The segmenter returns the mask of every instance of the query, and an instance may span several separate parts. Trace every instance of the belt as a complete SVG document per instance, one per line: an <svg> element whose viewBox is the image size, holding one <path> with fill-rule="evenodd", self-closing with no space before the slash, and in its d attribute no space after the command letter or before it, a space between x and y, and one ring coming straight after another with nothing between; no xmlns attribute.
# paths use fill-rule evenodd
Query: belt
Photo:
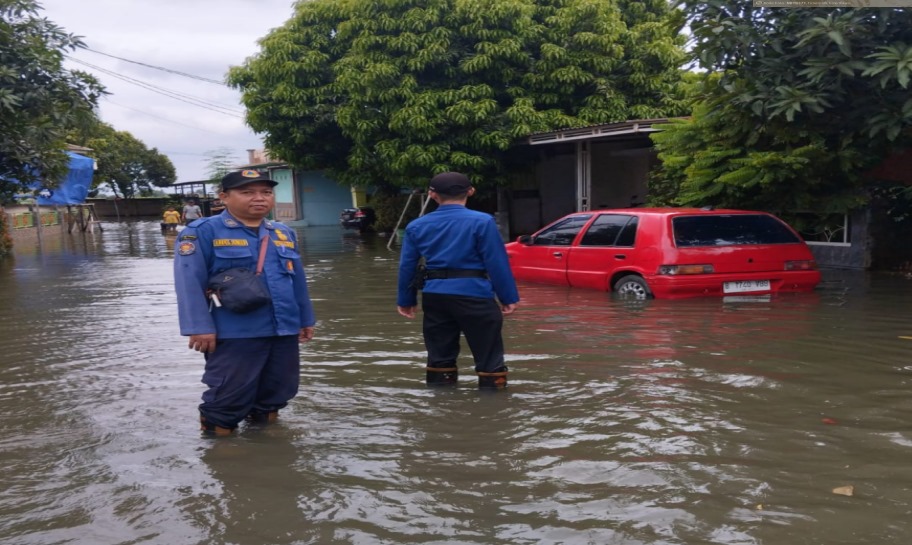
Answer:
<svg viewBox="0 0 912 545"><path fill-rule="evenodd" d="M487 272L484 270L468 269L435 269L431 270L426 270L423 277L427 280L445 279L460 278L488 278Z"/></svg>

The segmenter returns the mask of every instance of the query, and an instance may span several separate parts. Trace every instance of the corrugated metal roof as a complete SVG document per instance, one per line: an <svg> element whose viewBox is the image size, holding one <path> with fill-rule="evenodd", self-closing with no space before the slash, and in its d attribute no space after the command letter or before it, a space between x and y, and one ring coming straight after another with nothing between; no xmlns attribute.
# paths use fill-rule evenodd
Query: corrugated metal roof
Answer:
<svg viewBox="0 0 912 545"><path fill-rule="evenodd" d="M635 120L615 123L594 125L585 127L568 129L534 134L527 138L528 144L533 145L551 144L560 142L609 138L616 136L620 136L636 134L646 134L662 130L653 126L670 123L670 118L658 118L656 119Z"/></svg>

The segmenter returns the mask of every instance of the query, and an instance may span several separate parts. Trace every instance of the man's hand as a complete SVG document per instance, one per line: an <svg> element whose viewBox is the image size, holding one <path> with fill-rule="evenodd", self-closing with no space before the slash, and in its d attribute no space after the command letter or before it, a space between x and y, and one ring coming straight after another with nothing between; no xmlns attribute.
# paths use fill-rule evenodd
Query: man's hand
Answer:
<svg viewBox="0 0 912 545"><path fill-rule="evenodd" d="M300 329L298 337L299 342L308 342L313 339L314 333L314 326L306 327Z"/></svg>
<svg viewBox="0 0 912 545"><path fill-rule="evenodd" d="M405 307L401 306L397 306L397 310L399 314L407 318L411 319L415 318L416 314L417 306L411 306Z"/></svg>
<svg viewBox="0 0 912 545"><path fill-rule="evenodd" d="M515 310L517 305L514 303L515 304L503 305L502 310L502 314L507 315L512 314Z"/></svg>
<svg viewBox="0 0 912 545"><path fill-rule="evenodd" d="M214 352L216 345L216 334L199 334L195 335L190 335L188 347L199 352L208 353Z"/></svg>

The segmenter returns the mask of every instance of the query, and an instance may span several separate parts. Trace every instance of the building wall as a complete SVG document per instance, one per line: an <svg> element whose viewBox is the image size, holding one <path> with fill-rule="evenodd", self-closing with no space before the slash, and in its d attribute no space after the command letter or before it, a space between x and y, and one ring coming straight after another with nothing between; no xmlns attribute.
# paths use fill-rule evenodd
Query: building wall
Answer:
<svg viewBox="0 0 912 545"><path fill-rule="evenodd" d="M161 217L165 207L174 199L168 198L142 198L140 199L118 199L115 203L115 199L87 199L86 202L94 205L96 213L100 218L111 219L133 217Z"/></svg>
<svg viewBox="0 0 912 545"><path fill-rule="evenodd" d="M900 270L912 273L912 222L912 217L904 217L898 218L884 210L882 203L877 203L872 212L871 237L874 242L871 251L873 268L884 270Z"/></svg>
<svg viewBox="0 0 912 545"><path fill-rule="evenodd" d="M352 207L352 194L349 186L343 186L328 177L321 171L299 171L297 175L298 196L302 213L301 220L308 226L338 225L341 209Z"/></svg>
<svg viewBox="0 0 912 545"><path fill-rule="evenodd" d="M530 187L514 188L510 202L509 219L511 236L532 233L547 224L567 214L577 211L577 160L575 143L544 146L540 149L535 167L535 178ZM590 150L590 208L624 208L643 201L646 195L649 172L655 160L654 152L649 148L632 148L628 145L601 142L592 144Z"/></svg>
<svg viewBox="0 0 912 545"><path fill-rule="evenodd" d="M82 207L74 206L68 211L66 206L41 206L40 211L42 220L40 234L37 222L37 215L34 209L23 205L5 207L7 223L7 230L15 244L30 244L39 240L56 237L73 232L81 232L78 214L83 213L85 225L89 225L89 212Z"/></svg>
<svg viewBox="0 0 912 545"><path fill-rule="evenodd" d="M850 243L843 245L810 243L809 245L819 267L826 268L857 269L869 269L872 265L872 255L873 241L870 230L871 226L871 215L869 208L851 213L850 230Z"/></svg>
<svg viewBox="0 0 912 545"><path fill-rule="evenodd" d="M547 224L563 216L576 210L577 202L576 186L577 168L575 147L571 146L553 146L554 149L544 153L536 171L536 179L539 186L540 196L541 224Z"/></svg>
<svg viewBox="0 0 912 545"><path fill-rule="evenodd" d="M644 148L632 149L620 149L608 143L594 143L592 147L590 208L594 209L615 208L624 208L645 201L649 173L654 154L653 150Z"/></svg>

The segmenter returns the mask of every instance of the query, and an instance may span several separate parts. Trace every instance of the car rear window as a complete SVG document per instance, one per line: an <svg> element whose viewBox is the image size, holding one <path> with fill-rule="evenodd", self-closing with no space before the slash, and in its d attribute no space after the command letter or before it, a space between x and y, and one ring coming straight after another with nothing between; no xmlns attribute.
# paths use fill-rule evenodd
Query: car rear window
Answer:
<svg viewBox="0 0 912 545"><path fill-rule="evenodd" d="M772 216L760 214L746 214L728 215L721 214L717 215L681 216L673 218L672 223L676 247L722 246L735 245L782 244L797 243L801 241L787 226Z"/></svg>

